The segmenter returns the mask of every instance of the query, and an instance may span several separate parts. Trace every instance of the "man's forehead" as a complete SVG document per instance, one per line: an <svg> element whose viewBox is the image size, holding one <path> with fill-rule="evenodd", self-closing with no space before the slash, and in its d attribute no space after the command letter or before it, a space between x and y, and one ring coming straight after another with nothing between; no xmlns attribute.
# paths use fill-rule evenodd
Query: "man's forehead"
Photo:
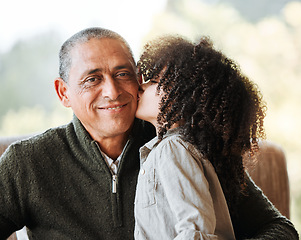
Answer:
<svg viewBox="0 0 301 240"><path fill-rule="evenodd" d="M101 39L96 38L92 38L84 42L79 42L79 43L75 45L73 49L78 50L92 48L96 48L100 50L107 51L122 51L126 54L130 56L132 56L129 49L127 47L121 40L108 38L99 38Z"/></svg>
<svg viewBox="0 0 301 240"><path fill-rule="evenodd" d="M132 55L130 51L126 45L120 40L116 39L106 38L96 39L98 38L93 38L85 42L79 43L75 45L71 52L71 56L72 58L77 57L79 57L83 59L100 58L107 58L114 59L114 58L122 60L123 57L124 59L125 60L130 61L132 65L135 65L135 63Z"/></svg>

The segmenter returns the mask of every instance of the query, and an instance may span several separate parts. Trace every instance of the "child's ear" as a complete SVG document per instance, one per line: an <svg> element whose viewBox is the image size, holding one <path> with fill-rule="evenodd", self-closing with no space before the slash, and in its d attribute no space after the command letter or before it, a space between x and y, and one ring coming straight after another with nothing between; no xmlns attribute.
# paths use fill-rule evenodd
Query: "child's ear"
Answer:
<svg viewBox="0 0 301 240"><path fill-rule="evenodd" d="M70 103L68 96L68 86L66 82L61 78L57 78L54 80L54 84L55 90L58 96L61 103L66 107L70 107L71 106Z"/></svg>

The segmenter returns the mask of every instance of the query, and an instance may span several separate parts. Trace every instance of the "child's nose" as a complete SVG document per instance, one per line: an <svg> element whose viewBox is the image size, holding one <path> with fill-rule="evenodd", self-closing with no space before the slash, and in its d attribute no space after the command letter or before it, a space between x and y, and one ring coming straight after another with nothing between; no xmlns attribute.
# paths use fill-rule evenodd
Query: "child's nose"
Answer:
<svg viewBox="0 0 301 240"><path fill-rule="evenodd" d="M144 90L142 87L143 84L140 84L138 90L139 92L143 92Z"/></svg>
<svg viewBox="0 0 301 240"><path fill-rule="evenodd" d="M142 83L144 84L140 84L139 89L139 91L144 91L146 89L147 85L146 83Z"/></svg>

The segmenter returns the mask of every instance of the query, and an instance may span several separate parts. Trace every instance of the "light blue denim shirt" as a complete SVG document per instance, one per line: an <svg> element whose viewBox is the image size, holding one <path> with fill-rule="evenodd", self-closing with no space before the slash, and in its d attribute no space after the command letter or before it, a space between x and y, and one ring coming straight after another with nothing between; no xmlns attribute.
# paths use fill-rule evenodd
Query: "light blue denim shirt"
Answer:
<svg viewBox="0 0 301 240"><path fill-rule="evenodd" d="M169 131L160 143L156 137L140 148L141 167L138 179L135 202L135 240L147 239L149 240L190 239L235 239L234 233L230 216L224 195L215 171L213 167L192 144L186 142L181 138L178 127Z"/></svg>

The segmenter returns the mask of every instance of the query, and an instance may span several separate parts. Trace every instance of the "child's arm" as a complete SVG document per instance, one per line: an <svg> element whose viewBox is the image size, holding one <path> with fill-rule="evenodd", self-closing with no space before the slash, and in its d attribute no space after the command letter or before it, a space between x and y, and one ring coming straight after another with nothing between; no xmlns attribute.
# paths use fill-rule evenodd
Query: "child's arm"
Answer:
<svg viewBox="0 0 301 240"><path fill-rule="evenodd" d="M157 176L163 188L169 205L176 218L176 222L175 229L178 235L175 239L215 239L216 217L212 198L209 189L209 185L203 170L202 165L199 165L187 149L178 142L168 142L162 149L157 160L156 168Z"/></svg>

